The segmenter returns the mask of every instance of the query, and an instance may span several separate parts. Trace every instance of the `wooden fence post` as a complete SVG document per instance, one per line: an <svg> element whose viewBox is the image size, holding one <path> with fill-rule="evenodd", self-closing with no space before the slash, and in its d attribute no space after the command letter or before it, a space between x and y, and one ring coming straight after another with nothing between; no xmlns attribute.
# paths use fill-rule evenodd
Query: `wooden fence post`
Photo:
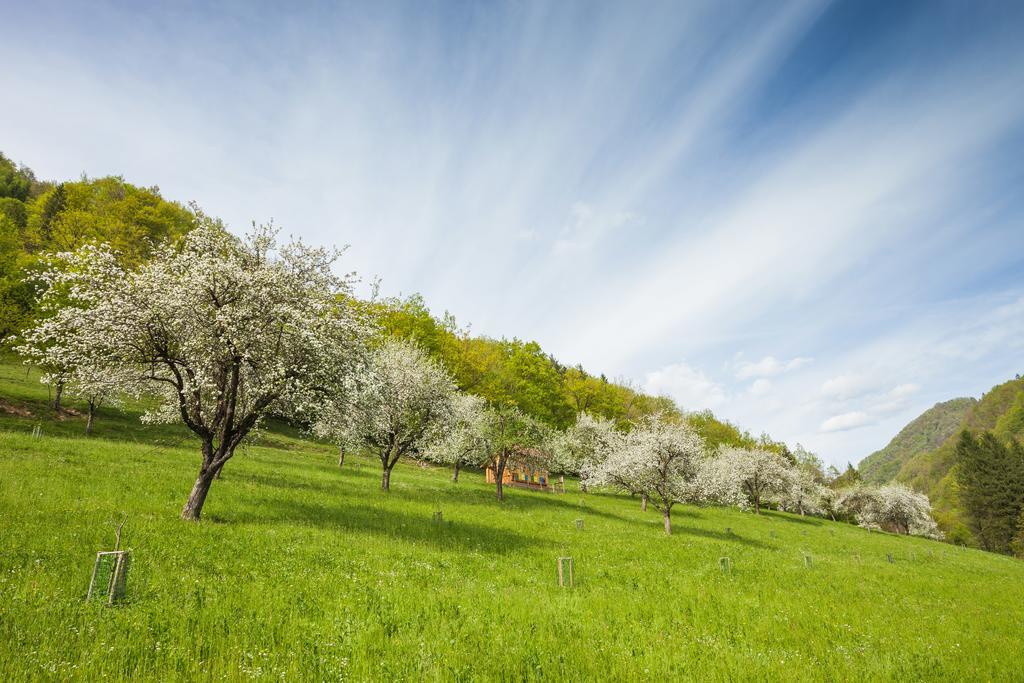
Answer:
<svg viewBox="0 0 1024 683"><path fill-rule="evenodd" d="M563 587L567 585L570 587L574 587L574 574L573 557L558 557L558 573L559 585Z"/></svg>

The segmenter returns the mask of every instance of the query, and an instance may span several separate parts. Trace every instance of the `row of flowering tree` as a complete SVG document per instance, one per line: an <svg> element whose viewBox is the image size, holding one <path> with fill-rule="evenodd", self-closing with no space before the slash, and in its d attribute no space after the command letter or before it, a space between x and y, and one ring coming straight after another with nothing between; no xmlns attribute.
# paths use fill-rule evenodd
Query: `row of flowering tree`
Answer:
<svg viewBox="0 0 1024 683"><path fill-rule="evenodd" d="M927 497L897 483L878 488L861 486L836 491L826 485L813 456L786 458L770 449L723 446L710 452L691 425L679 416L659 414L640 419L626 431L618 430L611 422L581 414L576 425L554 439L554 460L579 471L581 485L608 487L640 497L643 511L649 503L662 512L666 534L671 534L671 512L675 504L709 504L733 506L759 514L767 505L802 515L826 515L851 520L865 527L926 536L939 537Z"/></svg>
<svg viewBox="0 0 1024 683"><path fill-rule="evenodd" d="M333 273L339 251L308 247L300 242L280 243L272 226L257 227L244 238L233 237L221 224L195 209L195 226L180 243L157 249L152 259L134 270L124 267L113 250L98 244L51 256L39 277L41 318L24 335L19 351L30 362L44 368L44 380L86 398L91 418L96 405L130 396L153 400L145 422L181 422L200 439L200 467L181 517L198 521L214 479L243 442L271 414L313 426L314 433L346 447L372 452L382 463L382 489L389 491L393 469L403 456L434 457L458 469L465 464L493 466L498 473L497 498L502 499L501 475L509 462L538 457L550 431L511 403L487 405L482 399L458 392L450 373L412 342L382 337L352 294L352 277Z"/></svg>
<svg viewBox="0 0 1024 683"><path fill-rule="evenodd" d="M153 400L145 421L182 423L199 438L200 462L196 480L181 513L184 519L198 520L213 481L244 440L271 414L311 425L314 433L345 447L372 453L382 463L381 489L389 491L393 469L402 458L413 457L450 465L454 482L463 466L491 467L495 472L497 500L503 499L503 475L509 463L544 465L554 471L578 473L582 490L606 486L640 497L644 511L649 503L663 513L665 532L671 534L671 511L676 504L726 504L759 512L768 504L803 514L840 514L866 526L927 535L934 531L926 498L898 486L833 493L798 459L795 463L768 449L725 446L710 452L690 421L677 413L646 415L625 426L581 412L574 426L560 433L535 420L510 400L491 401L459 392L449 372L414 343L381 335L351 293L352 278L333 273L339 252L305 246L302 242L278 243L276 230L266 225L239 239L196 209L194 227L180 243L159 248L151 260L133 270L122 266L113 250L95 244L52 256L41 276L40 321L25 333L20 352L47 372L44 378L87 398L91 415L98 403L135 395Z"/></svg>

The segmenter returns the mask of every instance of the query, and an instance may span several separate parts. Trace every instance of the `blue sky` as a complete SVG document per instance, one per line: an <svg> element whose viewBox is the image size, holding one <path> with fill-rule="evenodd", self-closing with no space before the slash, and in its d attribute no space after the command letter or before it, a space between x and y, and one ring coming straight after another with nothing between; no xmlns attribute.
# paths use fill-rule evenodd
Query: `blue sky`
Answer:
<svg viewBox="0 0 1024 683"><path fill-rule="evenodd" d="M421 292L438 312L447 309L478 333L536 339L560 359L676 398L687 410L707 407L753 431L804 444L838 465L883 446L901 426L938 400L981 393L1024 367L1024 4L973 2L649 2L353 3L349 4L5 3L0 30L1 149L48 179L116 174L182 201L195 200L238 230L271 217L287 231L316 243L351 244L342 267L382 280L385 293Z"/></svg>

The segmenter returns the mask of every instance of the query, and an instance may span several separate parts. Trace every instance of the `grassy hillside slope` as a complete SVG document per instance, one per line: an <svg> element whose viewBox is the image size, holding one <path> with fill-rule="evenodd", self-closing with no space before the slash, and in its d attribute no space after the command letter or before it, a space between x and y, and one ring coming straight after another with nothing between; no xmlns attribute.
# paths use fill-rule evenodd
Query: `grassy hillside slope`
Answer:
<svg viewBox="0 0 1024 683"><path fill-rule="evenodd" d="M880 484L886 483L894 479L904 464L913 457L937 448L952 435L957 433L968 411L978 401L973 398L957 398L949 401L938 403L924 412L905 427L883 448L864 458L857 466L865 482Z"/></svg>
<svg viewBox="0 0 1024 683"><path fill-rule="evenodd" d="M965 524L957 497L957 485L954 472L956 439L961 430L966 429L976 432L993 429L1002 438L1024 436L1024 379L1015 379L996 386L988 392L967 411L959 427L936 449L919 454L904 463L895 477L900 481L928 494L932 502L935 516L940 526L952 541L973 543L973 538Z"/></svg>
<svg viewBox="0 0 1024 683"><path fill-rule="evenodd" d="M93 438L80 438L81 420L43 421L43 438L30 435L44 408L29 418L0 413L0 668L7 680L45 679L234 680L257 678L374 680L427 679L717 680L1012 679L1020 672L1019 634L1024 631L1024 563L1004 557L797 516L682 507L674 514L676 534L665 538L657 512L641 513L636 500L605 494L546 494L513 490L500 506L478 472L453 485L446 471L404 463L394 472L392 493L382 495L373 461L356 456L339 472L332 449L298 440L294 434L272 433L231 461L212 491L201 524L176 519L198 465L193 445L179 429L140 427L131 413L104 415ZM96 550L112 548L114 522L127 513L123 544L133 551L128 603L111 609L83 602ZM41 405L46 391L8 366L0 380L0 393L12 410ZM556 557L575 558L577 585L571 590L556 585ZM723 555L735 563L730 575L718 568ZM443 524L433 523L433 511L443 511Z"/></svg>

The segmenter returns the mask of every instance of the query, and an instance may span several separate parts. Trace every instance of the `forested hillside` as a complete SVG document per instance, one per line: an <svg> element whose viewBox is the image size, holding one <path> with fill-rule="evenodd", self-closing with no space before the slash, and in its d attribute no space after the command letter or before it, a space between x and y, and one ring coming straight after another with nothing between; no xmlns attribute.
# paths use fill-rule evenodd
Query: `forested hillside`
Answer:
<svg viewBox="0 0 1024 683"><path fill-rule="evenodd" d="M952 542L981 545L972 520L965 509L957 466L959 462L957 447L962 432L966 431L978 438L988 433L1005 445L1024 437L1024 379L1018 377L993 388L976 401L972 399L957 399L935 407L950 406L939 416L926 413L906 427L887 449L896 444L903 446L920 443L929 426L933 435L948 427L954 412L970 401L959 423L938 446L917 453L904 462L895 474L895 479L927 494L932 502L934 515L940 527ZM890 466L897 459L884 449L861 462L860 471L864 477L872 476L880 477L879 470ZM913 438L901 439L908 430ZM878 454L885 454L893 457L878 459ZM923 424L917 424L927 415L929 419ZM1007 483L1004 471L1003 484Z"/></svg>
<svg viewBox="0 0 1024 683"><path fill-rule="evenodd" d="M893 480L905 463L916 456L934 450L958 431L968 411L978 401L973 398L957 398L949 401L938 403L908 424L882 449L873 453L862 460L858 467L864 481L880 484Z"/></svg>
<svg viewBox="0 0 1024 683"><path fill-rule="evenodd" d="M71 250L89 242L104 242L113 246L126 264L136 264L147 258L156 244L179 238L192 224L192 213L180 204L162 199L158 187L143 188L132 185L117 177L61 182L41 182L27 166L19 166L0 153L0 346L8 346L17 332L22 329L34 314L34 293L31 276L40 268L40 259L48 252Z"/></svg>

